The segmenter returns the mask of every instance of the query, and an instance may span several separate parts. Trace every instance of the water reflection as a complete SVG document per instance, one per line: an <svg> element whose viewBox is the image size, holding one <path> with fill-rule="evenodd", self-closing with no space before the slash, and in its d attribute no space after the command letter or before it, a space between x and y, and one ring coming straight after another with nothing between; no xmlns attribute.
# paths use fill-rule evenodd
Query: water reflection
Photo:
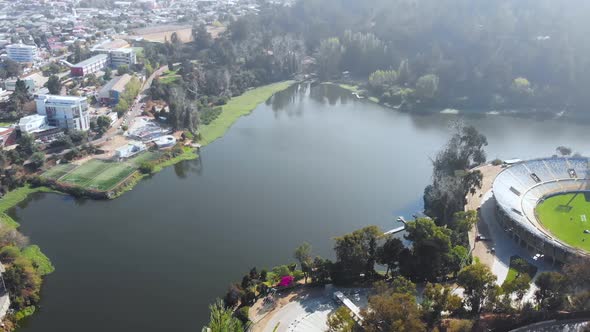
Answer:
<svg viewBox="0 0 590 332"><path fill-rule="evenodd" d="M195 160L184 161L174 165L174 172L177 177L181 179L187 178L188 174L195 174L201 176L203 173L202 155L200 152L199 155Z"/></svg>

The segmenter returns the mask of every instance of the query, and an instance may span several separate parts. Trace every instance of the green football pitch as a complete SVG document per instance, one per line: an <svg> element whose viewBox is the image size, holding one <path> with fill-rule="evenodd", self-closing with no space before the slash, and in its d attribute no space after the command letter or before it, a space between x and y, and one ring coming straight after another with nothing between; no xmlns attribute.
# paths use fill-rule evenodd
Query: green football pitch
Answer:
<svg viewBox="0 0 590 332"><path fill-rule="evenodd" d="M66 164L58 165L50 169L41 175L42 177L55 180L61 183L78 186L82 188L101 191L107 191L113 188L136 171L145 162L149 162L157 160L162 155L158 152L144 152L124 162L117 162L94 159L90 160L79 166L72 164Z"/></svg>
<svg viewBox="0 0 590 332"><path fill-rule="evenodd" d="M569 193L550 197L546 199L536 207L536 214L541 224L551 233L557 238L573 247L575 247L590 251L590 234L585 234L585 230L590 230L590 193Z"/></svg>

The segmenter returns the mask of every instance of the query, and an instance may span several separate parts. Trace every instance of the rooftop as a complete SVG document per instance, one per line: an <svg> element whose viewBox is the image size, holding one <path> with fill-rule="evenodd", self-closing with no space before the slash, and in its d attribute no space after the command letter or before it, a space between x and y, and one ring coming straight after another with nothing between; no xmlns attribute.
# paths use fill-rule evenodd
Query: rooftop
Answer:
<svg viewBox="0 0 590 332"><path fill-rule="evenodd" d="M95 62L105 60L105 62L108 58L108 55L104 54L99 54L97 55L73 65L73 67L82 67L95 63Z"/></svg>
<svg viewBox="0 0 590 332"><path fill-rule="evenodd" d="M111 89L112 90L118 91L120 92L124 91L125 88L127 84L131 79L131 75L127 74L125 74L118 79L113 85Z"/></svg>

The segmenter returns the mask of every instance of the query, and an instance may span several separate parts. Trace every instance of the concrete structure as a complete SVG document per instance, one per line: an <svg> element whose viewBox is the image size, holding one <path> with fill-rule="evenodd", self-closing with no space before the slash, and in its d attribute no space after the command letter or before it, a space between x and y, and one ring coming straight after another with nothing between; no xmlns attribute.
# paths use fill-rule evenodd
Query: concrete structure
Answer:
<svg viewBox="0 0 590 332"><path fill-rule="evenodd" d="M136 64L136 55L134 50L130 48L122 48L109 51L109 59L111 67L116 68L120 66L125 65L131 67Z"/></svg>
<svg viewBox="0 0 590 332"><path fill-rule="evenodd" d="M37 54L37 47L32 45L16 44L12 44L6 46L7 55L9 59L21 63L32 63L36 60Z"/></svg>
<svg viewBox="0 0 590 332"><path fill-rule="evenodd" d="M120 159L129 158L141 152L146 151L147 147L144 143L140 142L134 142L136 141L132 142L131 142L124 146L117 149L116 148L115 154L115 158Z"/></svg>
<svg viewBox="0 0 590 332"><path fill-rule="evenodd" d="M82 77L86 75L100 71L106 68L108 64L109 57L105 54L99 54L77 64L70 66L71 76L77 76Z"/></svg>
<svg viewBox="0 0 590 332"><path fill-rule="evenodd" d="M21 78L23 79L19 79L24 82L28 89L29 93L33 93L36 89L36 84L33 78ZM16 83L18 79L14 78L15 79L9 79L4 82L4 85L7 91L14 91L16 88Z"/></svg>
<svg viewBox="0 0 590 332"><path fill-rule="evenodd" d="M166 148L174 146L176 144L176 140L173 136L169 135L165 135L165 136L158 137L158 138L154 140L154 142L158 148Z"/></svg>
<svg viewBox="0 0 590 332"><path fill-rule="evenodd" d="M24 133L30 134L48 129L47 121L47 117L44 115L37 114L33 115L27 116L21 118L18 123L18 127L21 132Z"/></svg>
<svg viewBox="0 0 590 332"><path fill-rule="evenodd" d="M88 106L86 98L82 97L68 96L40 95L35 100L38 114L47 116L47 121L48 125L64 129L72 129L85 131L89 129L89 121Z"/></svg>
<svg viewBox="0 0 590 332"><path fill-rule="evenodd" d="M572 247L554 236L542 227L535 214L535 209L538 203L546 198L557 194L571 192L590 192L590 159L579 157L577 158L552 158L531 160L516 163L505 169L495 178L492 189L497 207L496 209L497 219L500 224L513 240L530 251L542 255L554 262L566 262L572 258L581 257L590 257L590 253L580 249Z"/></svg>

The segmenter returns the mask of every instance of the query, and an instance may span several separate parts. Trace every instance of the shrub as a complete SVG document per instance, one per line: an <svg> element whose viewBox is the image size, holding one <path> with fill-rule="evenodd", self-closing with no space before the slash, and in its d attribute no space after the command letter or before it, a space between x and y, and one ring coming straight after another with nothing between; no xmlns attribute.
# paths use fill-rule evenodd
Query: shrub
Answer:
<svg viewBox="0 0 590 332"><path fill-rule="evenodd" d="M245 306L243 307L242 307L235 312L235 317L239 319L243 324L247 324L250 320L249 319L249 314L250 306Z"/></svg>
<svg viewBox="0 0 590 332"><path fill-rule="evenodd" d="M145 162L141 164L139 168L140 172L144 174L150 174L154 172L154 168L155 168L153 164L149 162Z"/></svg>
<svg viewBox="0 0 590 332"><path fill-rule="evenodd" d="M293 272L293 277L294 277L296 281L301 280L304 278L304 273L302 271L298 270L297 270Z"/></svg>
<svg viewBox="0 0 590 332"><path fill-rule="evenodd" d="M222 107L216 107L214 108L208 108L202 111L201 115L200 116L201 121L204 125L208 125L209 124L213 121L220 115L222 111Z"/></svg>
<svg viewBox="0 0 590 332"><path fill-rule="evenodd" d="M494 159L491 163L492 165L497 166L504 164L502 163L504 162L500 159Z"/></svg>

